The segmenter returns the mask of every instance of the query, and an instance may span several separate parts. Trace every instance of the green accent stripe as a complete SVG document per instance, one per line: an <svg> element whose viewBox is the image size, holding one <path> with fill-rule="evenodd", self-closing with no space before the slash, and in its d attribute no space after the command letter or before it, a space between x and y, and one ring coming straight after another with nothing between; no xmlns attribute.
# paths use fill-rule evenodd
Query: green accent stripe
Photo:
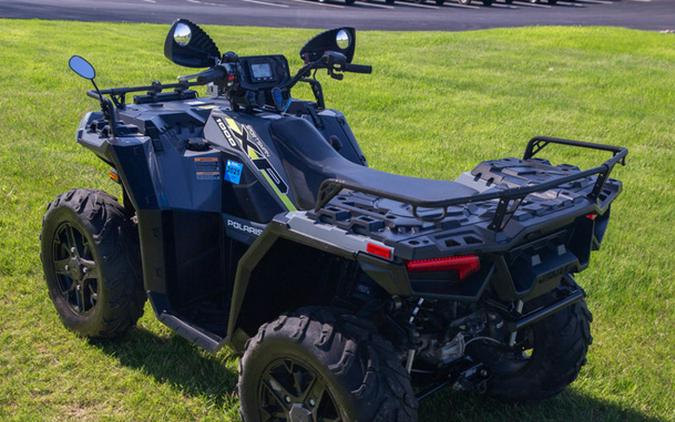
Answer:
<svg viewBox="0 0 675 422"><path fill-rule="evenodd" d="M297 211L297 209L291 201L289 197L281 192L273 181L265 171L259 171L264 177L275 193L286 207L290 211Z"/></svg>

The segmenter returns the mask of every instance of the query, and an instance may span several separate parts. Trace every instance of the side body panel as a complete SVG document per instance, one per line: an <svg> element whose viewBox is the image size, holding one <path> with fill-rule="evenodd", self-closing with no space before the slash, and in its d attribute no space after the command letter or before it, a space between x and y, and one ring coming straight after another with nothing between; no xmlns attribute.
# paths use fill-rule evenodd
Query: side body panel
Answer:
<svg viewBox="0 0 675 422"><path fill-rule="evenodd" d="M236 273L240 260L276 215L296 210L293 196L269 130L270 122L283 117L270 113L252 114L232 111L226 101L217 97L192 100L128 106L120 110L118 118L123 126L115 137L108 136L101 113L90 113L82 120L77 136L78 141L116 169L126 195L137 212L145 287L158 318L178 333L208 349L215 350L223 344L226 337ZM351 132L340 112L324 111L321 117L322 134L327 138L337 137L347 158L361 163L365 162Z"/></svg>

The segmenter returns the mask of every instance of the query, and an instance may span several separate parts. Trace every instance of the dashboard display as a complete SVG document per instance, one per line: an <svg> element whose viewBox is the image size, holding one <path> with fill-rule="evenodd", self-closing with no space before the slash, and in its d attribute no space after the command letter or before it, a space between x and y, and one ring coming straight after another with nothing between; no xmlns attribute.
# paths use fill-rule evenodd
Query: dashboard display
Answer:
<svg viewBox="0 0 675 422"><path fill-rule="evenodd" d="M259 81L271 80L273 76L272 71L271 65L268 63L252 63L250 66L252 79Z"/></svg>
<svg viewBox="0 0 675 422"><path fill-rule="evenodd" d="M286 58L282 55L270 55L266 56L258 56L240 57L239 62L236 66L237 75L237 79L242 90L250 97L254 96L265 97L271 102L271 89L282 84L290 79L289 67Z"/></svg>

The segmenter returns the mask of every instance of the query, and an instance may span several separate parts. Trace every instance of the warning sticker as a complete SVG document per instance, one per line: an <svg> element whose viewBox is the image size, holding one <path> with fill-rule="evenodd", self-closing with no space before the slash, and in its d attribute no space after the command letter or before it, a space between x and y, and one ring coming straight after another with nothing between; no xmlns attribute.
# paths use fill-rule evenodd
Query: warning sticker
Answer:
<svg viewBox="0 0 675 422"><path fill-rule="evenodd" d="M195 166L195 175L198 180L219 180L221 172L219 158L211 156L209 157L197 157L193 158Z"/></svg>
<svg viewBox="0 0 675 422"><path fill-rule="evenodd" d="M196 178L199 180L218 180L220 176L220 172L219 171L213 172L206 172L198 171L194 174L196 174Z"/></svg>
<svg viewBox="0 0 675 422"><path fill-rule="evenodd" d="M196 157L192 160L197 163L213 162L217 163L219 160L219 158L217 157L210 156L208 157Z"/></svg>
<svg viewBox="0 0 675 422"><path fill-rule="evenodd" d="M232 160L228 160L226 164L225 174L224 176L224 180L228 181L234 184L239 184L241 179L241 175L243 170L243 164Z"/></svg>

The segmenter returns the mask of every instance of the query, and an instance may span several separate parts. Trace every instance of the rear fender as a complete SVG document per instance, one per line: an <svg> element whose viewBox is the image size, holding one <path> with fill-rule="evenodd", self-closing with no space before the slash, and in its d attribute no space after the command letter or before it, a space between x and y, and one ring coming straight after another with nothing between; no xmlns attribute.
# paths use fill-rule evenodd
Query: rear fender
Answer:
<svg viewBox="0 0 675 422"><path fill-rule="evenodd" d="M275 318L281 313L306 305L315 305L324 304L334 297L339 277L330 278L331 275L355 262L353 254L346 250L310 237L289 229L282 215L268 224L263 232L253 243L239 261L235 276L229 314L227 337L231 346L236 350L242 350L244 340L254 334L260 324ZM318 265L336 265L337 267L324 268Z"/></svg>
<svg viewBox="0 0 675 422"><path fill-rule="evenodd" d="M336 297L362 289L361 293L372 298L389 297L393 295L407 296L411 294L404 266L364 254L367 242L375 242L365 236L353 235L329 225L317 225L306 218L303 212L292 212L279 215L273 219L240 259L236 271L229 314L227 338L235 350L241 350L241 342L255 333L259 325L277 317L281 313L306 305L330 305Z"/></svg>

